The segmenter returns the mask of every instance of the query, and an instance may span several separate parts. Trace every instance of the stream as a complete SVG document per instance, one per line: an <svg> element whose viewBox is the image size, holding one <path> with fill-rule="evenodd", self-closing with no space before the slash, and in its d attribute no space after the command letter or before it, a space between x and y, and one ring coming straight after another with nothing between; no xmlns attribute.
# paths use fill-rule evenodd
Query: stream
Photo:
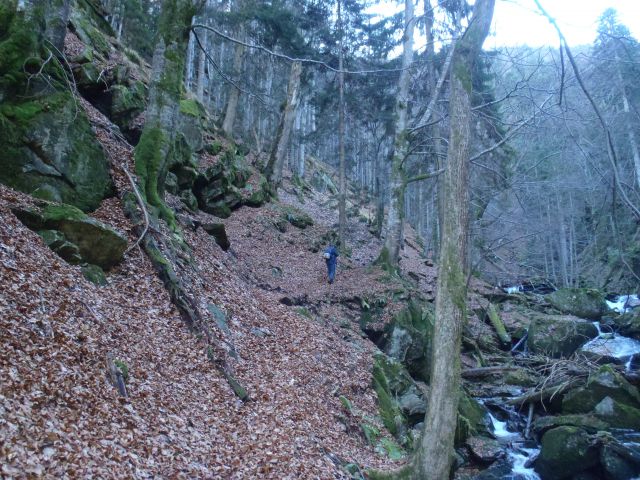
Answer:
<svg viewBox="0 0 640 480"><path fill-rule="evenodd" d="M614 332L603 332L599 322L592 322L598 331L598 336L581 347L581 351L589 353L620 364L624 364L627 372L637 368L634 362L636 355L640 354L640 341L619 335Z"/></svg>
<svg viewBox="0 0 640 480"><path fill-rule="evenodd" d="M511 473L503 477L504 479L517 480L540 480L540 478L533 468L527 468L526 465L530 458L535 458L539 451L539 449L525 447L525 441L519 432L512 432L507 429L507 422L500 421L491 414L490 415L494 435L499 441L507 446L507 454L512 467Z"/></svg>

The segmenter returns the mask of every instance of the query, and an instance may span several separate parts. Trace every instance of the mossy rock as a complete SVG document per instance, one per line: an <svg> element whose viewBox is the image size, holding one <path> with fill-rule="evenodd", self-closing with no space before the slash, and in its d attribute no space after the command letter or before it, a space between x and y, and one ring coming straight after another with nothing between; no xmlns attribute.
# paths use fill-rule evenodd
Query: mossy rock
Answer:
<svg viewBox="0 0 640 480"><path fill-rule="evenodd" d="M592 434L608 429L609 424L592 414L568 414L570 415L548 416L538 417L532 424L532 428L537 437L539 438L548 430L562 426L578 427Z"/></svg>
<svg viewBox="0 0 640 480"><path fill-rule="evenodd" d="M75 265L82 263L82 257L78 246L68 241L65 236L61 232L54 230L39 230L37 232L47 246L62 258L69 263Z"/></svg>
<svg viewBox="0 0 640 480"><path fill-rule="evenodd" d="M174 195L178 194L179 190L177 176L172 172L167 172L165 179L165 191L169 193Z"/></svg>
<svg viewBox="0 0 640 480"><path fill-rule="evenodd" d="M309 226L313 225L313 221L310 216L305 213L299 209L291 206L283 206L282 216L286 221L297 228L304 229Z"/></svg>
<svg viewBox="0 0 640 480"><path fill-rule="evenodd" d="M544 354L556 358L567 357L574 353L577 349L593 338L597 336L597 328L590 322L575 317L556 315L548 315L531 312L532 320L527 341L527 346L532 353Z"/></svg>
<svg viewBox="0 0 640 480"><path fill-rule="evenodd" d="M546 296L546 300L554 307L564 313L587 319L596 320L600 319L602 315L608 311L603 294L599 290L589 289L566 288L560 289Z"/></svg>
<svg viewBox="0 0 640 480"><path fill-rule="evenodd" d="M565 395L562 402L562 409L563 413L587 413L592 411L606 396L621 404L635 408L640 408L640 394L637 388L629 383L627 380L609 366L606 365L601 367L596 373L592 374L585 386L572 390Z"/></svg>
<svg viewBox="0 0 640 480"><path fill-rule="evenodd" d="M640 339L640 309L637 308L632 311L621 315L610 317L611 323L615 324L615 328L620 335Z"/></svg>
<svg viewBox="0 0 640 480"><path fill-rule="evenodd" d="M245 198L242 190L251 172L242 159L226 155L216 163L198 175L193 184L193 191L198 201L199 208L204 211L223 218L227 218L232 210L242 205Z"/></svg>
<svg viewBox="0 0 640 480"><path fill-rule="evenodd" d="M111 120L124 130L129 130L132 126L133 121L139 114L143 112L146 106L146 89L144 83L137 81L130 85L118 84L111 86L111 109L110 116Z"/></svg>
<svg viewBox="0 0 640 480"><path fill-rule="evenodd" d="M102 199L112 194L113 186L106 157L83 111L69 93L61 92L42 98L38 98L22 103L6 103L0 106L0 182L18 190L50 200L55 200L74 205L85 211L91 211L98 207Z"/></svg>
<svg viewBox="0 0 640 480"><path fill-rule="evenodd" d="M177 184L180 190L191 189L198 175L197 169L191 165L187 164L188 165L180 165L172 170L175 175L177 180Z"/></svg>
<svg viewBox="0 0 640 480"><path fill-rule="evenodd" d="M469 437L479 435L488 436L492 435L488 427L488 412L485 407L469 395L462 389L459 400L457 422L455 436L455 445L462 445Z"/></svg>
<svg viewBox="0 0 640 480"><path fill-rule="evenodd" d="M181 133L177 133L168 155L169 169L175 169L182 166L188 167L192 165L192 154L193 150L186 137Z"/></svg>
<svg viewBox="0 0 640 480"><path fill-rule="evenodd" d="M108 37L115 37L115 34L108 23L104 19L101 13L97 10L97 6L88 1L80 1L76 4L82 8L72 8L70 16L70 29L75 32L83 43L90 46L96 51L106 58L108 58L111 52L111 48Z"/></svg>
<svg viewBox="0 0 640 480"><path fill-rule="evenodd" d="M400 460L406 457L407 454L405 450L393 440L388 438L382 438L377 444L375 448L376 452L385 456L392 460Z"/></svg>
<svg viewBox="0 0 640 480"><path fill-rule="evenodd" d="M383 350L391 357L403 363L414 377L429 382L429 361L431 354L431 348L434 320L434 311L430 303L422 305L412 300L407 307L394 316L393 320L388 325L383 336Z"/></svg>
<svg viewBox="0 0 640 480"><path fill-rule="evenodd" d="M176 131L183 135L190 149L195 152L201 151L205 148L204 139L204 134L206 127L206 110L204 106L195 99L182 99L180 102L179 113L176 127Z"/></svg>
<svg viewBox="0 0 640 480"><path fill-rule="evenodd" d="M187 208L193 212L196 212L198 209L198 203L197 199L191 190L185 190L180 193L180 200Z"/></svg>
<svg viewBox="0 0 640 480"><path fill-rule="evenodd" d="M270 192L270 188L266 179L262 174L256 173L258 176L258 185L248 184L242 189L243 200L243 204L252 207L260 207L269 201L271 197Z"/></svg>
<svg viewBox="0 0 640 480"><path fill-rule="evenodd" d="M109 285L104 271L99 266L90 264L82 266L81 270L83 275L85 279L96 285L101 286Z"/></svg>
<svg viewBox="0 0 640 480"><path fill-rule="evenodd" d="M49 205L41 211L17 209L11 211L29 228L36 231L56 231L56 234L45 233L52 242L59 242L61 238L77 247L80 257L80 261L97 265L105 269L110 268L121 261L127 246L127 238L111 227L87 216L80 210L72 206L64 204L60 205ZM71 263L80 263L72 258Z"/></svg>
<svg viewBox="0 0 640 480"><path fill-rule="evenodd" d="M215 141L205 146L205 151L210 154L213 155L218 155L223 149L221 142L217 141Z"/></svg>
<svg viewBox="0 0 640 480"><path fill-rule="evenodd" d="M335 195L338 193L338 189L331 177L324 172L320 171L314 172L310 181L311 185L317 190L321 192L329 191L331 194Z"/></svg>
<svg viewBox="0 0 640 480"><path fill-rule="evenodd" d="M586 431L577 427L563 426L549 430L543 435L541 443L541 451L534 464L534 468L539 475L546 480L559 480L571 478L575 475L595 467L599 464L598 448L594 445L591 437Z"/></svg>
<svg viewBox="0 0 640 480"><path fill-rule="evenodd" d="M527 387L532 387L538 384L539 378L533 375L528 369L521 368L509 371L504 377L505 384L509 385L513 385Z"/></svg>
<svg viewBox="0 0 640 480"><path fill-rule="evenodd" d="M403 443L406 442L408 429L408 420L401 410L396 399L398 396L410 390L414 383L407 371L400 363L383 354L378 354L374 357L373 378L373 387L377 394L378 398L378 407L383 423L389 432L397 438Z"/></svg>
<svg viewBox="0 0 640 480"><path fill-rule="evenodd" d="M596 416L607 423L614 428L622 428L627 429L640 430L640 409L629 406L618 402L607 396L593 408Z"/></svg>
<svg viewBox="0 0 640 480"><path fill-rule="evenodd" d="M621 445L616 443L612 445L603 445L600 452L600 462L606 479L632 479L637 478L640 473L640 458L637 451L633 451L631 445Z"/></svg>

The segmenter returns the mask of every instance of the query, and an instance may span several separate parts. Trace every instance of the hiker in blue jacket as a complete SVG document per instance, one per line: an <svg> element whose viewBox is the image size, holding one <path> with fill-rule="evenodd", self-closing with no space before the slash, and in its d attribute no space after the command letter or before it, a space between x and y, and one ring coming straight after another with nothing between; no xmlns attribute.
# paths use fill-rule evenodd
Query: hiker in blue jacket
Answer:
<svg viewBox="0 0 640 480"><path fill-rule="evenodd" d="M323 255L325 259L327 267L328 273L328 278L329 284L333 283L335 276L336 269L337 263L337 258L339 255L337 248L333 245L329 245L325 250Z"/></svg>

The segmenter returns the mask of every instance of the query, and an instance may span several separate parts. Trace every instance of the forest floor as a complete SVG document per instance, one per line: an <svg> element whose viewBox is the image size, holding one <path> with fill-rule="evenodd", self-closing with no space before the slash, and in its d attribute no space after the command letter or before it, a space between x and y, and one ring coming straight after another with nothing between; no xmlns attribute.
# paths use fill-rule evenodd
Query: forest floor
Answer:
<svg viewBox="0 0 640 480"><path fill-rule="evenodd" d="M34 199L0 185L0 386L0 462L3 477L121 477L279 478L349 478L340 465L353 462L363 468L391 468L397 464L368 444L352 416L377 416L377 399L371 383L372 356L377 349L360 331L357 318L361 300L389 289L394 280L372 264L382 245L357 218L349 222L348 239L353 254L340 256L336 282L329 286L318 240L336 225L337 213L329 197L316 192L301 201L286 181L279 201L305 210L316 222L303 230L291 226L283 233L273 226L277 205L238 209L225 223L232 247L225 253L205 231L184 229L185 240L191 246L200 282L192 288L199 301L216 305L225 315L236 355L235 374L248 391L251 400L242 403L208 360L205 343L189 331L148 259L138 247L126 253L124 261L108 273L108 286L99 287L85 280L79 267L65 263L11 213L12 207L33 205ZM131 147L108 136L108 120L83 102L113 163L113 175L120 191L127 186L121 164L132 170ZM410 236L401 261L405 275L412 275L426 294L433 293L437 271L421 258ZM92 216L121 230L134 242L133 225L124 215L119 198L107 199ZM128 366L128 401L123 400L106 378L106 357L110 355ZM193 217L201 222L221 220L201 212ZM354 409L349 413L340 401L341 395L349 399Z"/></svg>

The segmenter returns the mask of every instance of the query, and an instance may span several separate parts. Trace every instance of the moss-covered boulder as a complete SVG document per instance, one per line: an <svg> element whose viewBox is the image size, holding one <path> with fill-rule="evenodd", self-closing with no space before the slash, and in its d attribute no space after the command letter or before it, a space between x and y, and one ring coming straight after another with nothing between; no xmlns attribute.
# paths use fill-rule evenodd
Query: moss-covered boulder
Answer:
<svg viewBox="0 0 640 480"><path fill-rule="evenodd" d="M33 210L13 209L14 213L27 227L40 233L45 241L57 246L54 250L71 263L88 263L107 269L120 262L127 247L126 237L111 227L87 216L81 210L69 205L59 204L61 205L48 205L41 211ZM66 246L71 255L67 255L66 250L62 250L62 245L72 244L74 248Z"/></svg>
<svg viewBox="0 0 640 480"><path fill-rule="evenodd" d="M535 471L545 480L559 480L572 478L577 474L588 470L599 465L598 448L594 444L590 435L584 430L578 427L562 426L547 431L542 437L540 453L534 464Z"/></svg>
<svg viewBox="0 0 640 480"><path fill-rule="evenodd" d="M242 205L243 199L242 190L251 174L251 171L242 157L226 151L217 162L198 175L193 184L193 191L198 201L199 208L204 211L223 218L228 217L232 210Z"/></svg>
<svg viewBox="0 0 640 480"><path fill-rule="evenodd" d="M567 288L560 289L546 296L547 301L554 307L564 313L587 319L597 320L608 311L603 294L600 291L592 289L577 289Z"/></svg>
<svg viewBox="0 0 640 480"><path fill-rule="evenodd" d="M292 225L298 228L303 229L314 224L313 220L311 217L301 210L292 206L283 206L281 214L282 218Z"/></svg>
<svg viewBox="0 0 640 480"><path fill-rule="evenodd" d="M636 308L630 312L620 315L612 316L608 318L609 321L620 335L640 339L640 309Z"/></svg>
<svg viewBox="0 0 640 480"><path fill-rule="evenodd" d="M429 304L422 305L417 302L411 301L407 308L395 315L392 322L387 325L382 340L382 348L389 356L403 363L414 377L425 381L429 381L429 361L431 353L431 342L433 330L434 318L433 307Z"/></svg>
<svg viewBox="0 0 640 480"><path fill-rule="evenodd" d="M604 421L613 428L626 428L636 430L640 430L640 409L620 403L607 396L597 404L594 408L595 415L600 419Z"/></svg>
<svg viewBox="0 0 640 480"><path fill-rule="evenodd" d="M543 354L556 358L569 356L591 339L597 336L597 329L591 322L570 316L550 315L532 312L531 316L532 320L528 332L527 346L531 352Z"/></svg>
<svg viewBox="0 0 640 480"><path fill-rule="evenodd" d="M489 419L488 412L485 407L469 395L462 389L459 400L457 423L455 435L455 445L461 445L471 436L491 436L488 426Z"/></svg>
<svg viewBox="0 0 640 480"><path fill-rule="evenodd" d="M131 85L125 84L116 84L111 87L111 98L110 119L125 131L132 129L134 121L144 110L146 106L146 86L140 81L134 81Z"/></svg>
<svg viewBox="0 0 640 480"><path fill-rule="evenodd" d="M176 127L177 131L183 135L192 151L197 152L204 149L204 133L206 126L207 116L205 107L195 99L181 99L180 104L179 113Z"/></svg>
<svg viewBox="0 0 640 480"><path fill-rule="evenodd" d="M105 20L107 13L102 8L99 2L90 1L81 1L76 3L76 8L72 8L69 21L69 27L80 39L85 45L89 46L102 56L108 57L112 50L109 37L115 37L115 33L108 22Z"/></svg>
<svg viewBox="0 0 640 480"><path fill-rule="evenodd" d="M83 266L81 270L83 275L85 279L96 285L100 286L104 286L108 284L106 276L103 270L99 266L95 265L88 264Z"/></svg>
<svg viewBox="0 0 640 480"><path fill-rule="evenodd" d="M252 207L259 207L268 202L271 197L271 190L266 179L261 173L254 172L255 180L256 181L250 180L242 190L243 204Z"/></svg>
<svg viewBox="0 0 640 480"><path fill-rule="evenodd" d="M70 264L78 264L82 263L82 257L78 246L70 242L66 239L65 235L58 231L54 230L38 230L37 232L47 246Z"/></svg>
<svg viewBox="0 0 640 480"><path fill-rule="evenodd" d="M572 390L565 395L562 402L562 409L563 413L586 413L590 412L603 400L608 396L617 403L635 408L640 408L640 394L637 388L629 383L626 379L616 372L610 366L606 365L600 368L595 374L592 374L585 386Z"/></svg>
<svg viewBox="0 0 640 480"><path fill-rule="evenodd" d="M578 427L592 434L605 430L609 428L609 424L592 414L568 414L570 415L548 416L538 417L532 424L533 431L539 439L547 431L562 426Z"/></svg>
<svg viewBox="0 0 640 480"><path fill-rule="evenodd" d="M112 193L113 186L106 157L84 113L74 98L67 92L61 92L19 103L6 102L0 106L0 182L29 194L48 200L69 203L87 212L97 208L101 201Z"/></svg>
<svg viewBox="0 0 640 480"><path fill-rule="evenodd" d="M618 443L613 441L612 443L603 445L600 452L600 463L606 479L623 480L631 480L640 476L640 456L636 446L635 451L630 448L631 446Z"/></svg>
<svg viewBox="0 0 640 480"><path fill-rule="evenodd" d="M403 444L407 442L407 433L409 429L409 420L399 405L398 398L408 394L422 395L413 380L401 363L383 354L379 354L374 357L373 378L373 387L377 394L380 415L387 430L392 434Z"/></svg>
<svg viewBox="0 0 640 480"><path fill-rule="evenodd" d="M179 193L180 199L183 205L193 212L196 212L198 209L198 203L197 199L191 190L185 190Z"/></svg>

